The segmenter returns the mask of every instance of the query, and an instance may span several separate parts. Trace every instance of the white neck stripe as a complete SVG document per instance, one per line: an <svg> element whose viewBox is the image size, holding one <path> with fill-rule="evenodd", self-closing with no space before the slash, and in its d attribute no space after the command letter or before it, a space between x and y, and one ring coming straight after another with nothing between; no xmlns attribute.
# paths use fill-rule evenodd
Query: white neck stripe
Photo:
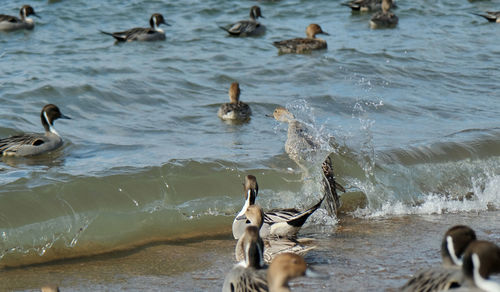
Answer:
<svg viewBox="0 0 500 292"><path fill-rule="evenodd" d="M479 288L487 292L496 292L500 291L500 286L498 283L484 279L480 274L479 272L480 266L480 260L477 254L472 254L473 270L473 276L475 285Z"/></svg>
<svg viewBox="0 0 500 292"><path fill-rule="evenodd" d="M54 128L49 121L49 120L45 111L44 110L43 114L46 121L49 126L49 131L58 136L60 136L56 130Z"/></svg>
<svg viewBox="0 0 500 292"><path fill-rule="evenodd" d="M451 236L447 236L446 241L447 239L447 248L451 258L454 264L458 266L462 266L462 260L457 258L455 252L454 247L453 240Z"/></svg>

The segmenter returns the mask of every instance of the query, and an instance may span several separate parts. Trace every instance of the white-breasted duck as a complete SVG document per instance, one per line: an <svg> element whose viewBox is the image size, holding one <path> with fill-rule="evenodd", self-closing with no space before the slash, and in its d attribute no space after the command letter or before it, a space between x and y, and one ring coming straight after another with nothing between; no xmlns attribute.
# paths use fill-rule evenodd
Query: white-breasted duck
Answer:
<svg viewBox="0 0 500 292"><path fill-rule="evenodd" d="M13 16L8 15L0 14L0 31L12 31L22 29L34 29L34 23L33 19L27 17L31 15L41 18L35 12L33 8L29 5L23 5L20 10L20 18Z"/></svg>
<svg viewBox="0 0 500 292"><path fill-rule="evenodd" d="M101 31L102 33L113 36L118 42L143 41L153 41L164 40L166 39L165 32L158 27L163 24L170 26L165 20L163 16L158 13L156 13L151 16L149 23L150 23L150 28L145 28L139 27L130 29L125 31L109 33L110 32Z"/></svg>
<svg viewBox="0 0 500 292"><path fill-rule="evenodd" d="M7 156L17 156L17 157L38 155L52 151L60 147L64 143L61 137L54 128L53 124L56 119L70 119L70 118L62 114L58 107L52 104L49 104L44 106L41 112L41 121L45 130L45 134L32 133L28 133L17 135L2 139L0 139L0 155Z"/></svg>
<svg viewBox="0 0 500 292"><path fill-rule="evenodd" d="M470 244L476 240L476 234L470 227L463 225L456 225L447 230L442 240L441 246L442 266L436 267L419 272L402 287L400 291L438 291L447 290L454 287L459 287L462 280L461 267L462 269L462 257Z"/></svg>
<svg viewBox="0 0 500 292"><path fill-rule="evenodd" d="M261 238L274 237L279 237L294 238L311 214L319 208L324 199L324 195L321 200L313 206L307 209L302 211L295 209L276 209L264 212L264 222L260 232ZM232 226L233 235L235 239L239 239L242 235L247 225L247 219L243 216L246 212L249 206L255 204L255 200L258 194L258 184L255 176L251 175L247 175L245 178L245 201L244 205L234 220Z"/></svg>
<svg viewBox="0 0 500 292"><path fill-rule="evenodd" d="M250 20L242 20L224 27L220 25L220 28L226 31L232 36L253 36L262 34L266 31L266 27L256 20L260 17L265 18L262 14L259 6L252 6L250 10Z"/></svg>

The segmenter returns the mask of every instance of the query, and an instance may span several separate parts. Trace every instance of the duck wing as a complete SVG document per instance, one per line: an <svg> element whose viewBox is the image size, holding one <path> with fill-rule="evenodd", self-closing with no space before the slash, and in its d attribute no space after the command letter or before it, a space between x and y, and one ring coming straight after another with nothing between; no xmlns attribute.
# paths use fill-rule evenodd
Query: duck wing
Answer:
<svg viewBox="0 0 500 292"><path fill-rule="evenodd" d="M45 143L44 136L40 134L20 134L22 135L17 135L2 139L0 139L0 154L8 153L16 153L19 148L27 145L32 146L39 146Z"/></svg>
<svg viewBox="0 0 500 292"><path fill-rule="evenodd" d="M250 33L256 30L260 25L260 23L256 21L248 20L243 20L232 24L225 27L220 26L220 28L224 30L230 34L231 35L237 36L243 34Z"/></svg>
<svg viewBox="0 0 500 292"><path fill-rule="evenodd" d="M121 41L125 41L132 40L136 39L139 35L149 34L153 34L157 31L151 28L143 28L137 27L139 28L133 28L125 31L109 33L110 32L101 31L101 34L102 33L113 36L116 40Z"/></svg>
<svg viewBox="0 0 500 292"><path fill-rule="evenodd" d="M18 18L13 16L0 14L0 22L5 22L18 23L22 21Z"/></svg>

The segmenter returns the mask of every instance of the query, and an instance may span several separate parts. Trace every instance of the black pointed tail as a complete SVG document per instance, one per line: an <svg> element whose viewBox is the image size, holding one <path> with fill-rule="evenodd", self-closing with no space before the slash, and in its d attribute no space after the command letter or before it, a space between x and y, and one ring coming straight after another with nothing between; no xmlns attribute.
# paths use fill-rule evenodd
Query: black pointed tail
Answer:
<svg viewBox="0 0 500 292"><path fill-rule="evenodd" d="M339 197L337 191L338 190L345 192L345 189L339 184L335 181L335 177L333 171L333 166L329 155L325 160L322 165L323 175L323 180L322 180L325 193L326 201L325 199L326 204L326 208L330 216L336 216L340 207L340 202Z"/></svg>

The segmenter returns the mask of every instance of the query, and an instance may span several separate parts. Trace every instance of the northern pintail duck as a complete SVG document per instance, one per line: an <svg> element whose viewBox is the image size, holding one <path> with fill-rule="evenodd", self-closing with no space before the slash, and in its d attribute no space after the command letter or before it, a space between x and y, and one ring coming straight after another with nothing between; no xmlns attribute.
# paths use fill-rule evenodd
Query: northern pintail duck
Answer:
<svg viewBox="0 0 500 292"><path fill-rule="evenodd" d="M271 292L287 292L291 291L288 282L295 278L303 276L314 278L328 278L327 275L320 274L307 267L307 264L302 256L291 253L283 253L278 255L274 258L267 271L267 279L269 290Z"/></svg>
<svg viewBox="0 0 500 292"><path fill-rule="evenodd" d="M341 3L341 5L347 6L349 7L354 11L366 12L369 11L380 11L382 8L382 0L353 0L345 3ZM393 2L392 8L396 8L396 4L394 3Z"/></svg>
<svg viewBox="0 0 500 292"><path fill-rule="evenodd" d="M489 21L489 22L493 22L500 23L500 11L487 11L486 14L482 14L474 13L473 14L483 17Z"/></svg>
<svg viewBox="0 0 500 292"><path fill-rule="evenodd" d="M370 20L370 26L372 29L383 28L390 28L395 27L398 23L398 17L393 13L389 10L392 8L392 0L382 0L382 11L380 11L374 14Z"/></svg>
<svg viewBox="0 0 500 292"><path fill-rule="evenodd" d="M289 291L288 281L297 277L304 276L322 278L327 278L323 275L321 275L308 268L306 263L302 256L290 253L283 253L276 256L267 269L262 264L258 257L260 253L258 242L258 232L256 226L248 226L246 230L244 247L245 253L245 260L235 265L231 271L226 275L222 290L224 292L246 292Z"/></svg>
<svg viewBox="0 0 500 292"><path fill-rule="evenodd" d="M263 246L264 252L263 254L264 262L268 264L271 263L272 259L281 253L290 252L303 256L316 247L317 246L305 246L306 242L311 242L313 239L296 239L278 238L276 239L263 239ZM260 206L256 205L250 205L244 215L238 219L245 219L248 226L257 226L259 231L263 225L264 212ZM235 257L237 261L242 261L244 258L244 234L238 241L235 250Z"/></svg>
<svg viewBox="0 0 500 292"><path fill-rule="evenodd" d="M316 34L322 34L329 35L327 32L323 31L321 27L317 24L310 24L306 29L306 34L307 38L298 38L280 41L273 42L273 45L279 49L279 53L305 53L309 52L313 50L326 49L327 45L326 41L322 39L316 38Z"/></svg>
<svg viewBox="0 0 500 292"><path fill-rule="evenodd" d="M247 226L241 238L241 242L244 252L244 260L235 265L231 271L226 275L222 290L223 292L248 291L268 291L266 272L263 261L263 247L262 240L259 235L259 229L255 226Z"/></svg>
<svg viewBox="0 0 500 292"><path fill-rule="evenodd" d="M295 163L307 171L306 165L309 160L308 154L311 154L320 149L321 147L308 126L296 119L292 113L283 107L277 107L274 111L272 115L277 121L288 123L287 139L285 145L285 151ZM322 182L325 190L327 210L331 216L336 215L340 206L340 201L337 191L339 190L345 193L345 190L341 185L336 182L331 159L328 155L322 164L323 176Z"/></svg>
<svg viewBox="0 0 500 292"><path fill-rule="evenodd" d="M35 12L33 8L29 5L24 5L20 10L20 18L13 16L0 14L0 31L10 31L22 29L34 29L34 23L33 19L27 17L31 15L39 17Z"/></svg>
<svg viewBox="0 0 500 292"><path fill-rule="evenodd" d="M0 155L7 156L19 156L17 157L37 155L49 152L58 148L64 143L61 137L54 128L53 124L56 119L70 119L70 118L62 114L57 106L50 104L44 106L41 112L41 121L45 130L44 134L29 133L17 135L2 139L0 139Z"/></svg>
<svg viewBox="0 0 500 292"><path fill-rule="evenodd" d="M455 291L473 291L500 292L500 283L488 279L491 274L496 274L500 273L500 247L493 243L486 241L474 241L468 246L463 258L463 265L462 267L463 279L460 285L460 288Z"/></svg>
<svg viewBox="0 0 500 292"><path fill-rule="evenodd" d="M266 27L256 20L260 17L264 18L261 13L261 10L259 6L252 6L250 10L250 20L242 20L224 27L219 27L224 30L233 36L249 36L261 34L265 32Z"/></svg>
<svg viewBox="0 0 500 292"><path fill-rule="evenodd" d="M239 100L241 90L238 82L233 82L229 89L229 93L230 103L226 103L221 106L218 111L218 117L222 119L222 120L243 122L250 119L251 111L249 105Z"/></svg>
<svg viewBox="0 0 500 292"><path fill-rule="evenodd" d="M469 245L476 240L476 234L470 227L462 225L458 225L449 229L444 235L441 246L442 266L422 271L409 280L401 289L403 291L437 291L446 290L452 287L459 285L461 281L461 276L462 256Z"/></svg>
<svg viewBox="0 0 500 292"><path fill-rule="evenodd" d="M170 26L165 20L163 16L158 13L154 13L151 17L149 22L151 27L147 28L134 28L124 31L111 33L103 31L101 31L102 33L113 36L116 40L121 42L130 41L149 41L166 40L165 32L159 28L160 24L164 24Z"/></svg>
<svg viewBox="0 0 500 292"><path fill-rule="evenodd" d="M271 236L276 237L295 237L298 232L312 213L319 208L324 198L324 196L318 203L304 211L300 211L295 209L275 209L264 213L264 222L262 227L260 230L260 235L263 239ZM245 178L245 202L243 207L234 220L232 225L233 235L235 239L239 239L242 235L245 229L248 224L243 216L246 212L249 206L255 204L255 200L258 194L258 184L255 176L251 175L247 175Z"/></svg>

